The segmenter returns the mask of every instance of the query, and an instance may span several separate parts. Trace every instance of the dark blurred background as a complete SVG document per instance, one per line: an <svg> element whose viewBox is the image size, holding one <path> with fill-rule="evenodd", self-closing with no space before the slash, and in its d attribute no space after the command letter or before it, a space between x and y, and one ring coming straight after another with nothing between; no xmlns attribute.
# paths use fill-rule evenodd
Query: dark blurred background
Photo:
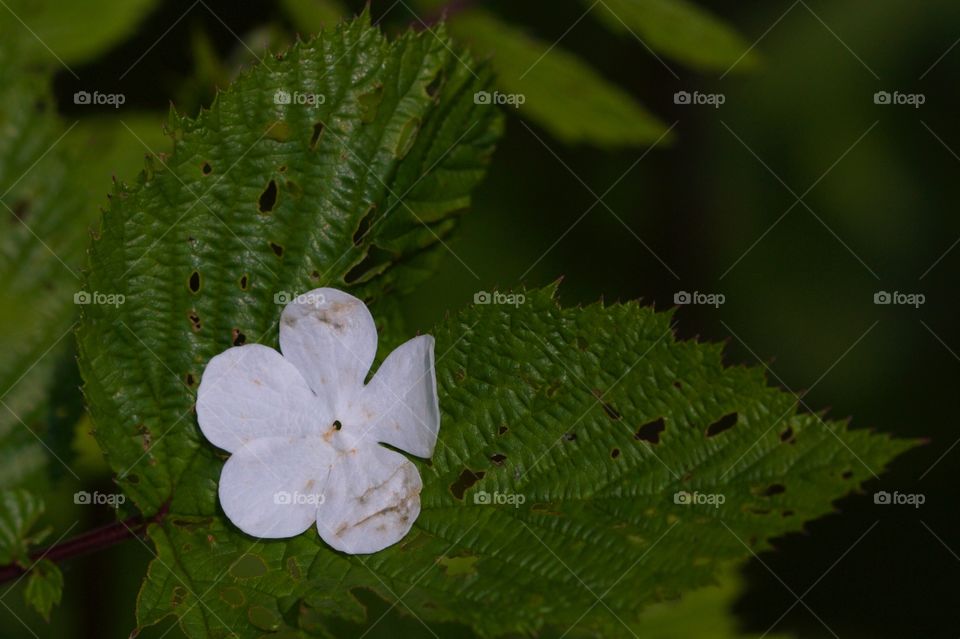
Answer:
<svg viewBox="0 0 960 639"><path fill-rule="evenodd" d="M744 633L776 632L805 637L956 637L960 631L956 583L960 577L956 479L960 450L957 428L960 338L955 275L960 267L960 221L954 210L960 191L958 96L960 5L946 0L904 1L713 2L709 8L755 45L760 64L743 73L697 72L651 54L631 37L615 38L597 20L581 19L585 4L543 1L482 3L501 17L580 56L674 129L669 142L611 150L565 143L509 108L506 134L455 238L440 273L415 293L406 306L412 328L426 330L449 310L470 304L476 291L541 286L563 277L559 298L567 304L640 298L662 310L673 307L677 291L723 293L723 306L680 306L674 317L680 337L727 342L727 363L770 366L769 383L805 393L805 405L865 428L928 440L854 495L837 502L837 513L809 524L742 568L747 584L733 608ZM193 115L250 55L237 36L255 50L288 40L301 27L281 5L210 0L205 7L170 2L159 6L137 30L107 53L75 69L87 85L127 95L121 116L156 150L164 149L160 128L171 98L177 110ZM151 553L135 540L110 551L65 565L64 601L50 625L51 636L123 637L132 627L136 592ZM373 1L372 13L390 31L422 26L405 4ZM71 98L79 83L65 70L54 79L64 118L81 117ZM144 149L135 144L98 187L105 197L112 173L131 180ZM873 504L875 490L925 494L922 507ZM110 491L107 469L88 448L82 479ZM922 306L875 305L877 291L923 293ZM721 107L674 104L675 91L723 94ZM922 106L875 104L877 91L924 95ZM85 513L87 527L110 521L111 511ZM115 129L90 125L91 148ZM398 623L368 635L399 629L428 636L421 626ZM179 630L159 626L143 636L179 636ZM3 636L31 636L6 620ZM117 79L142 54L135 72Z"/></svg>

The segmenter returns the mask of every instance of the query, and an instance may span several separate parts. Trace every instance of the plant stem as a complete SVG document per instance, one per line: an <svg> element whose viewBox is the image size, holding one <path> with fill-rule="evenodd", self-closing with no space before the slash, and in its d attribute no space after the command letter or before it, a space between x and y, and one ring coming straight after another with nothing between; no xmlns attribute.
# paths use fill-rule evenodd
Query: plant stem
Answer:
<svg viewBox="0 0 960 639"><path fill-rule="evenodd" d="M166 506L155 515L146 519L138 515L124 520L120 520L80 534L64 541L34 552L28 556L31 564L43 559L47 559L56 563L108 548L128 539L141 535L149 524L159 522L166 513ZM0 567L0 584L24 575L29 570L16 562Z"/></svg>

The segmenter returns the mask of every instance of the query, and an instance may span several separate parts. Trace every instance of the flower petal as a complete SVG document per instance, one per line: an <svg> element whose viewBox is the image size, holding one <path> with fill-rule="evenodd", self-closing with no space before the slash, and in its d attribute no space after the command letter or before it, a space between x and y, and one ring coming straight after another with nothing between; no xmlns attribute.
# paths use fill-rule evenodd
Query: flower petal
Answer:
<svg viewBox="0 0 960 639"><path fill-rule="evenodd" d="M350 554L365 554L379 551L399 541L405 536L420 513L420 494L422 483L416 467L402 455L377 445L367 445L352 452L345 452L339 459L333 469L325 489L325 499L318 511L317 525L321 537L335 549Z"/></svg>
<svg viewBox="0 0 960 639"><path fill-rule="evenodd" d="M211 359L204 372L198 389L197 408L198 423L205 437L219 448L232 452L251 440L262 437L304 436L319 433L334 420L332 413L315 397L296 368L273 349L259 344L251 344L229 349Z"/></svg>
<svg viewBox="0 0 960 639"><path fill-rule="evenodd" d="M288 361L295 365L315 393L339 415L346 404L360 389L374 359L377 346L377 333L373 318L364 303L352 295L330 288L319 288L302 295L287 305L282 312L279 336L281 350Z"/></svg>
<svg viewBox="0 0 960 639"><path fill-rule="evenodd" d="M398 347L386 358L369 384L364 387L347 420L348 425L358 424L366 440L383 442L417 456L425 458L431 457L437 440L440 418L436 379L434 367L434 338L425 334L410 340Z"/></svg>
<svg viewBox="0 0 960 639"><path fill-rule="evenodd" d="M243 532L259 538L283 538L295 536L307 530L316 519L318 505L323 499L323 493L335 454L330 446L320 437L301 438L271 437L252 441L238 449L228 460L222 470L219 486L219 499L225 514Z"/></svg>

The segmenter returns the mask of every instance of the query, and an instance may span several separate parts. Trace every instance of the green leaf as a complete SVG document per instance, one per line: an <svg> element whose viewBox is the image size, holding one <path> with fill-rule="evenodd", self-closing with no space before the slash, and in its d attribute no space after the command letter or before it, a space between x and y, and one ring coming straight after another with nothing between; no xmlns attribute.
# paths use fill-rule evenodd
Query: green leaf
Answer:
<svg viewBox="0 0 960 639"><path fill-rule="evenodd" d="M642 607L714 582L728 564L770 547L769 539L800 529L802 523L830 512L834 500L854 490L895 455L913 445L797 411L797 398L767 385L761 369L723 368L720 346L675 340L669 316L635 304L560 308L549 290L527 292L518 306L476 305L436 327L437 372L442 416L437 452L429 463L417 462L423 478L422 512L410 534L401 543L370 556L345 556L325 546L313 530L291 540L257 541L240 533L220 516L168 518L148 531L161 557L152 564L139 600L139 623L150 624L173 612L191 637L223 637L229 628L243 638L271 630L326 632L335 625L334 617L361 618L356 589L368 590L431 623L462 621L488 637L508 632L535 633L547 625L589 636L627 635L622 623L643 630ZM683 493L702 495L707 503L676 503Z"/></svg>
<svg viewBox="0 0 960 639"><path fill-rule="evenodd" d="M76 2L69 0L7 0L0 10L0 19L5 24L4 32L22 40L35 60L42 60L51 67L63 63L70 65L86 62L113 46L129 35L156 4L155 0L126 0L122 2L111 2L107 0Z"/></svg>
<svg viewBox="0 0 960 639"><path fill-rule="evenodd" d="M63 576L59 568L51 561L42 559L31 568L27 580L24 592L26 603L31 606L49 622L51 609L60 603L63 589Z"/></svg>
<svg viewBox="0 0 960 639"><path fill-rule="evenodd" d="M87 304L78 337L85 388L98 439L125 492L148 514L172 499L171 512L206 516L215 512L219 456L198 433L193 413L196 385L208 359L236 343L275 341L282 296L329 284L374 301L388 291L394 297L420 282L449 248L444 243L483 173L502 125L498 110L474 104L472 94L489 86L490 70L477 65L477 78L458 60L444 33L409 33L391 43L363 17L339 26L244 74L194 121L171 113L172 155L152 158L135 185L118 185L92 248L87 291L111 295L123 304ZM275 103L276 91L323 96L318 106Z"/></svg>
<svg viewBox="0 0 960 639"><path fill-rule="evenodd" d="M667 128L626 92L606 80L576 55L533 37L481 10L472 10L453 17L450 27L455 35L470 43L477 55L489 55L498 75L498 87L502 93L523 96L523 105L506 107L544 127L554 136L567 143L587 143L606 147L635 146L651 143L663 137Z"/></svg>
<svg viewBox="0 0 960 639"><path fill-rule="evenodd" d="M32 531L44 511L44 503L39 497L23 489L2 489L0 493L0 566L15 562L25 567L27 564L29 547L40 541L48 534L49 530Z"/></svg>
<svg viewBox="0 0 960 639"><path fill-rule="evenodd" d="M25 56L14 38L1 38L0 43L0 225L0 429L0 485L11 486L24 481L44 465L47 453L34 430L43 431L43 408L57 352L71 341L69 336L74 317L73 294L79 287L79 271L89 216L84 215L83 202L74 189L65 143L68 131L54 114L46 77L23 67Z"/></svg>
<svg viewBox="0 0 960 639"><path fill-rule="evenodd" d="M746 70L756 65L757 59L750 46L736 32L723 22L687 0L603 0L590 12L616 32L631 35L641 40L642 44L694 68L725 71L736 65L735 70ZM582 0L587 5L593 4L588 0Z"/></svg>
<svg viewBox="0 0 960 639"><path fill-rule="evenodd" d="M716 586L707 587L685 594L678 600L653 604L643 612L636 630L639 637L649 636L658 639L688 639L692 637L708 637L715 639L790 639L786 633L764 634L745 633L740 630L738 620L732 611L738 598L746 588L745 580L734 569L724 568Z"/></svg>
<svg viewBox="0 0 960 639"><path fill-rule="evenodd" d="M0 277L0 485L11 486L24 482L46 464L51 453L60 459L48 467L56 474L67 469L61 462L69 463L69 443L81 406L76 376L71 373L74 355L72 332L77 313L73 295L81 289L80 273L90 229L100 203L105 203L111 176L127 174L131 165L140 167L145 150L138 138L151 145L155 140L149 129L159 130L158 118L130 113L121 124L106 125L99 117L66 126L57 116L49 92L49 78L31 67L24 69L24 62L31 60L19 38L0 39ZM95 145L99 152L91 155L88 150Z"/></svg>

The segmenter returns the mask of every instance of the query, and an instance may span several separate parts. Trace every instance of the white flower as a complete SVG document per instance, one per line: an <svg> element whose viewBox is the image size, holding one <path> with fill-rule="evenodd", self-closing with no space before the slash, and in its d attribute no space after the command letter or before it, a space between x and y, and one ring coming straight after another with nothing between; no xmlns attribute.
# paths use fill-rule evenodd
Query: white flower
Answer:
<svg viewBox="0 0 960 639"><path fill-rule="evenodd" d="M284 538L300 534L316 522L321 537L335 549L352 554L376 552L401 540L419 515L422 483L415 465L383 443L425 459L432 456L439 428L439 409L434 368L434 339L423 335L403 343L385 359L370 382L363 385L377 350L377 331L372 316L362 301L336 289L320 288L298 297L282 310L279 334L281 353L260 344L233 347L209 360L198 390L197 411L199 426L209 441L232 454L221 471L219 499L228 518L245 533L262 538Z"/></svg>

